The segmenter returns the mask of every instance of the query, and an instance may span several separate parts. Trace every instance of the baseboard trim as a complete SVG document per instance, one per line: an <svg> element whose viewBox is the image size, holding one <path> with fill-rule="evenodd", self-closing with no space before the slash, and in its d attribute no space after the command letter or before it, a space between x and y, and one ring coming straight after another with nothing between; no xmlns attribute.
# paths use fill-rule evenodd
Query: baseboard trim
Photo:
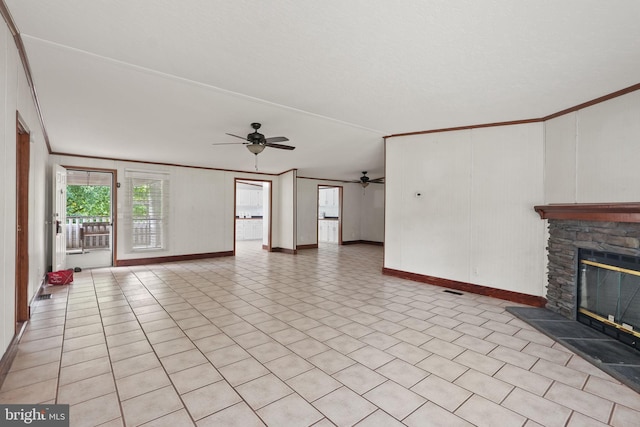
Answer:
<svg viewBox="0 0 640 427"><path fill-rule="evenodd" d="M16 332L5 352L0 360L0 390L4 382L17 353L19 342L23 335L29 322L28 320L16 325ZM30 320L31 314L31 309L36 299L42 292L46 283L46 273L42 278L38 288L29 302L28 309L28 317Z"/></svg>
<svg viewBox="0 0 640 427"><path fill-rule="evenodd" d="M312 249L316 249L318 248L318 244L308 244L304 245L299 245L297 246L297 250Z"/></svg>
<svg viewBox="0 0 640 427"><path fill-rule="evenodd" d="M363 244L373 245L378 246L384 246L384 242L371 241L367 240L353 240L351 241L344 241L343 240L342 245Z"/></svg>
<svg viewBox="0 0 640 427"><path fill-rule="evenodd" d="M29 303L28 309L28 313L29 319L31 316L31 308L33 305L38 296L42 294L45 286L47 283L47 275L45 274L42 278L39 286L35 293L33 295Z"/></svg>
<svg viewBox="0 0 640 427"><path fill-rule="evenodd" d="M117 266L135 266L153 264L174 262L205 259L229 256L234 256L234 251L226 251L222 252L193 254L146 258L117 260L115 264Z"/></svg>
<svg viewBox="0 0 640 427"><path fill-rule="evenodd" d="M0 360L0 388L1 388L13 362L17 353L18 349L18 344L27 327L28 321L21 323L18 327L16 333L12 339L4 354Z"/></svg>
<svg viewBox="0 0 640 427"><path fill-rule="evenodd" d="M272 247L271 252L277 252L284 253L288 254L295 255L297 254L297 250L285 248L276 247Z"/></svg>
<svg viewBox="0 0 640 427"><path fill-rule="evenodd" d="M425 275L387 268L382 269L383 274L428 284L491 297L536 307L545 307L547 300L543 297L537 296L479 285Z"/></svg>

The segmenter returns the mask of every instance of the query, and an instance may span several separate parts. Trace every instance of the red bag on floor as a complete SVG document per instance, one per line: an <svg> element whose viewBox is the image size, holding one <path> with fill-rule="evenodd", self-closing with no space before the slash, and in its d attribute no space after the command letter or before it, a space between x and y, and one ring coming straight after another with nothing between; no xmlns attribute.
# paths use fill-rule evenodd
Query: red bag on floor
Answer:
<svg viewBox="0 0 640 427"><path fill-rule="evenodd" d="M54 285L65 285L73 283L73 269L66 269L68 270L63 270L52 272L47 273L47 280L49 284Z"/></svg>

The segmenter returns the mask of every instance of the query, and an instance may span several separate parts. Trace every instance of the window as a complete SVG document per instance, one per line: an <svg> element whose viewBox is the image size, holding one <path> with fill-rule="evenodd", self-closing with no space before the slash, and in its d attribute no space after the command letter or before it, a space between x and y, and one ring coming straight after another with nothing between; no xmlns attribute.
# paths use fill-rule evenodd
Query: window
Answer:
<svg viewBox="0 0 640 427"><path fill-rule="evenodd" d="M151 250L166 249L169 190L169 174L127 170L125 174L127 181L128 193L127 226L129 233L127 233L130 239L129 246L132 250Z"/></svg>

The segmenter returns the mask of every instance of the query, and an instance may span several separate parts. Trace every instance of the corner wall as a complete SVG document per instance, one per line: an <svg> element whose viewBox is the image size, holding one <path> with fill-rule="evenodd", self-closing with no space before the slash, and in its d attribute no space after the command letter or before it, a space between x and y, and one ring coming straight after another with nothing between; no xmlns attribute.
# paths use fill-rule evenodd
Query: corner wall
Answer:
<svg viewBox="0 0 640 427"><path fill-rule="evenodd" d="M636 91L545 122L545 203L592 203L615 202L636 202L640 200L640 188L637 184L636 172L640 158L640 91Z"/></svg>
<svg viewBox="0 0 640 427"><path fill-rule="evenodd" d="M356 183L342 182L305 178L297 178L297 245L313 245L318 243L318 185L335 186L343 187L342 212L342 238L343 242L363 240L377 242L383 242L384 236L384 185L370 184L364 192L360 184Z"/></svg>
<svg viewBox="0 0 640 427"><path fill-rule="evenodd" d="M0 117L0 207L0 261L3 267L0 272L0 353L4 353L13 338L15 330L15 287L16 239L16 111L20 114L21 119L30 134L29 209L29 257L28 302L32 299L38 289L46 271L46 246L48 229L46 211L46 177L48 153L35 106L13 38L3 20L0 29Z"/></svg>
<svg viewBox="0 0 640 427"><path fill-rule="evenodd" d="M544 225L532 208L543 201L543 123L526 124L427 134L388 139L386 145L385 268L539 296L544 295L544 256L545 236Z"/></svg>

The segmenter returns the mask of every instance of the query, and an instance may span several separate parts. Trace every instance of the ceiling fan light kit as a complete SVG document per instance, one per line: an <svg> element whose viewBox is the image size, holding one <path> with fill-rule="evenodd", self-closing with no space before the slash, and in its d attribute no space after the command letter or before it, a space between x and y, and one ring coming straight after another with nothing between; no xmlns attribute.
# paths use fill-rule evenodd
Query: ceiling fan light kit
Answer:
<svg viewBox="0 0 640 427"><path fill-rule="evenodd" d="M259 154L260 153L264 150L265 147L266 146L258 143L253 143L251 144L247 144L246 146L249 151L255 155Z"/></svg>

